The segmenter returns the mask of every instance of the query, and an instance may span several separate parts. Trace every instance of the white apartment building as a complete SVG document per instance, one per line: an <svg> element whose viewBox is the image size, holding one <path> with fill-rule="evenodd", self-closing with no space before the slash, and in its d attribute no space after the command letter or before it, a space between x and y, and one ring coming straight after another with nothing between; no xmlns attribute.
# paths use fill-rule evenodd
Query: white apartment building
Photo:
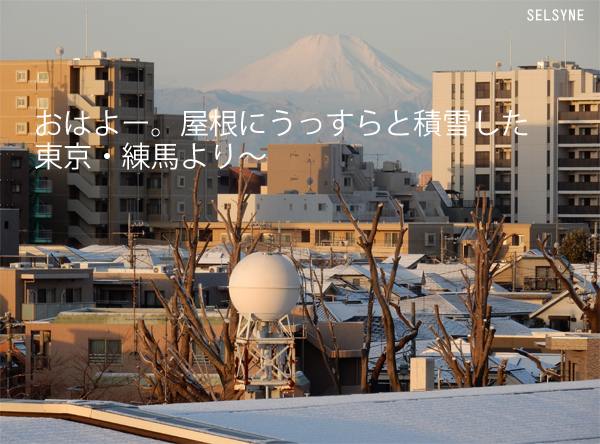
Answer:
<svg viewBox="0 0 600 444"><path fill-rule="evenodd" d="M518 70L486 72L465 71L437 72L433 73L433 110L439 112L440 136L432 135L433 179L440 182L445 189L458 192L463 200L474 200L479 186L510 221L524 223L579 222L590 223L600 218L600 134L600 85L599 70L582 69L573 62L557 62L544 60L532 66L521 66ZM466 136L449 135L448 127L452 122L445 120L451 110L464 110L470 119L466 124ZM519 118L508 120L509 110Z"/></svg>

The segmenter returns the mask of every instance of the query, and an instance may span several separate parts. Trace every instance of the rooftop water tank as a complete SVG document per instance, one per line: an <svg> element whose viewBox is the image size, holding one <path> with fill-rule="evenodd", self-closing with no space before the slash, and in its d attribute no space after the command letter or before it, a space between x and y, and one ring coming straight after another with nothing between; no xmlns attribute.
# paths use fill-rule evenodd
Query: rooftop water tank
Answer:
<svg viewBox="0 0 600 444"><path fill-rule="evenodd" d="M231 301L240 313L247 316L251 313L261 320L268 321L274 321L291 311L297 303L300 292L300 280L295 268L286 258L279 254L264 253L260 252L249 255L240 261L234 269L230 277L229 288Z"/></svg>

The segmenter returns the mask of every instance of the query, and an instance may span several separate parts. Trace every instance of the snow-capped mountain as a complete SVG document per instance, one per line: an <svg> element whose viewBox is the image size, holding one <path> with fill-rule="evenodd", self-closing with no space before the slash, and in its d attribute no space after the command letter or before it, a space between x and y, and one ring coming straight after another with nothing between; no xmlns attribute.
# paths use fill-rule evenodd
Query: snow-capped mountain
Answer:
<svg viewBox="0 0 600 444"><path fill-rule="evenodd" d="M432 83L408 69L355 36L317 34L304 37L292 45L243 68L228 78L202 88L205 91L223 89L260 100L275 97L284 97L304 109L316 111L320 109L324 112L343 109L348 110L391 103L404 96L430 88Z"/></svg>

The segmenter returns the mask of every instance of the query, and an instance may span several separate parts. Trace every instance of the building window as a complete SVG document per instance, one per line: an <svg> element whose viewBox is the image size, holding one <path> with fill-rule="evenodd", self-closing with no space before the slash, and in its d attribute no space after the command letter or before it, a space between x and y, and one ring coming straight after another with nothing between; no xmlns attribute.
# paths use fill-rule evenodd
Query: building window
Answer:
<svg viewBox="0 0 600 444"><path fill-rule="evenodd" d="M149 202L147 206L147 214L150 215L160 215L161 213L161 204L158 202Z"/></svg>
<svg viewBox="0 0 600 444"><path fill-rule="evenodd" d="M16 125L16 134L24 135L28 134L28 123L26 122L17 122Z"/></svg>
<svg viewBox="0 0 600 444"><path fill-rule="evenodd" d="M17 70L16 73L16 82L27 82L28 80L28 70Z"/></svg>
<svg viewBox="0 0 600 444"><path fill-rule="evenodd" d="M476 98L479 99L490 98L490 82L477 82L476 85Z"/></svg>
<svg viewBox="0 0 600 444"><path fill-rule="evenodd" d="M518 174L515 174L514 181L515 188L513 189L518 190Z"/></svg>
<svg viewBox="0 0 600 444"><path fill-rule="evenodd" d="M550 143L550 127L547 127L547 143Z"/></svg>
<svg viewBox="0 0 600 444"><path fill-rule="evenodd" d="M435 233L425 233L425 246L434 246L435 244Z"/></svg>
<svg viewBox="0 0 600 444"><path fill-rule="evenodd" d="M212 189L213 187L213 179L211 178L207 178L207 189Z"/></svg>
<svg viewBox="0 0 600 444"><path fill-rule="evenodd" d="M547 190L550 190L550 174L547 174Z"/></svg>
<svg viewBox="0 0 600 444"><path fill-rule="evenodd" d="M293 204L289 204L289 210L293 210Z"/></svg>
<svg viewBox="0 0 600 444"><path fill-rule="evenodd" d="M465 176L461 175L459 177L459 191L464 191L464 177Z"/></svg>
<svg viewBox="0 0 600 444"><path fill-rule="evenodd" d="M460 99L464 99L464 84L460 84Z"/></svg>
<svg viewBox="0 0 600 444"><path fill-rule="evenodd" d="M21 191L21 184L19 183L12 183L11 185L11 189L12 193L20 193Z"/></svg>
<svg viewBox="0 0 600 444"><path fill-rule="evenodd" d="M514 210L515 214L518 214L518 197L515 197L514 200Z"/></svg>
<svg viewBox="0 0 600 444"><path fill-rule="evenodd" d="M518 151L515 151L514 153L514 157L515 167L518 167Z"/></svg>
<svg viewBox="0 0 600 444"><path fill-rule="evenodd" d="M410 178L405 178L404 180L404 184L406 185L410 185Z"/></svg>
<svg viewBox="0 0 600 444"><path fill-rule="evenodd" d="M547 80L547 96L550 97L551 91L551 81L549 80Z"/></svg>
<svg viewBox="0 0 600 444"><path fill-rule="evenodd" d="M304 204L304 211L307 211L307 204Z"/></svg>
<svg viewBox="0 0 600 444"><path fill-rule="evenodd" d="M345 177L344 180L344 186L352 186L352 178L350 177Z"/></svg>
<svg viewBox="0 0 600 444"><path fill-rule="evenodd" d="M11 164L12 168L21 168L21 159L20 157L16 157L11 160Z"/></svg>
<svg viewBox="0 0 600 444"><path fill-rule="evenodd" d="M138 200L134 198L130 198L126 199L120 199L120 212L127 213L132 213L139 212L140 210L138 206Z"/></svg>
<svg viewBox="0 0 600 444"><path fill-rule="evenodd" d="M147 74L146 78L147 80L146 82L148 86L152 86L153 84L153 74Z"/></svg>
<svg viewBox="0 0 600 444"><path fill-rule="evenodd" d="M177 186L178 188L182 188L185 187L185 176L178 176L177 179Z"/></svg>
<svg viewBox="0 0 600 444"><path fill-rule="evenodd" d="M147 106L146 110L149 112L152 112L153 110L153 101L151 100L147 100Z"/></svg>
<svg viewBox="0 0 600 444"><path fill-rule="evenodd" d="M455 168L455 154L453 151L451 154L451 168ZM454 136L452 136L452 140L454 140Z"/></svg>
<svg viewBox="0 0 600 444"><path fill-rule="evenodd" d="M385 233L385 246L389 247L394 245L395 247L398 242L400 237L399 233Z"/></svg>
<svg viewBox="0 0 600 444"><path fill-rule="evenodd" d="M547 209L546 211L549 215L550 211L550 197L547 197Z"/></svg>
<svg viewBox="0 0 600 444"><path fill-rule="evenodd" d="M459 157L460 161L460 168L463 168L464 166L464 153L461 152ZM462 136L461 138L461 143L462 141Z"/></svg>
<svg viewBox="0 0 600 444"><path fill-rule="evenodd" d="M290 158L296 158L300 156L296 153L291 153L290 156Z"/></svg>
<svg viewBox="0 0 600 444"><path fill-rule="evenodd" d="M518 97L518 81L515 81L515 97ZM518 111L517 112L518 114Z"/></svg>
<svg viewBox="0 0 600 444"><path fill-rule="evenodd" d="M48 72L38 72L37 76L39 84L40 83L48 83L49 81L49 76Z"/></svg>
<svg viewBox="0 0 600 444"><path fill-rule="evenodd" d="M550 165L550 152L551 151L547 150L547 167L551 166Z"/></svg>
<svg viewBox="0 0 600 444"><path fill-rule="evenodd" d="M16 108L19 108L24 109L28 108L28 96L17 96L16 99Z"/></svg>
<svg viewBox="0 0 600 444"><path fill-rule="evenodd" d="M324 203L319 203L318 206L318 211L326 211L326 204Z"/></svg>
<svg viewBox="0 0 600 444"><path fill-rule="evenodd" d="M180 161L184 161L185 159L185 151L182 150L178 152L179 158Z"/></svg>
<svg viewBox="0 0 600 444"><path fill-rule="evenodd" d="M476 167L489 167L490 165L490 155L489 151L476 151L475 156L476 163Z"/></svg>
<svg viewBox="0 0 600 444"><path fill-rule="evenodd" d="M451 99L455 99L455 86L457 85L453 84L451 86Z"/></svg>
<svg viewBox="0 0 600 444"><path fill-rule="evenodd" d="M89 339L88 355L90 364L122 364L122 347L121 340L97 339Z"/></svg>
<svg viewBox="0 0 600 444"><path fill-rule="evenodd" d="M37 108L42 109L48 109L49 107L49 99L47 98L38 98L37 101Z"/></svg>
<svg viewBox="0 0 600 444"><path fill-rule="evenodd" d="M178 203L177 201L177 212L178 214L182 214L185 213L185 202L183 202L179 201Z"/></svg>
<svg viewBox="0 0 600 444"><path fill-rule="evenodd" d="M489 184L489 177L488 173L483 175L476 175L476 182L475 180L476 189L482 190L488 190L490 189Z"/></svg>

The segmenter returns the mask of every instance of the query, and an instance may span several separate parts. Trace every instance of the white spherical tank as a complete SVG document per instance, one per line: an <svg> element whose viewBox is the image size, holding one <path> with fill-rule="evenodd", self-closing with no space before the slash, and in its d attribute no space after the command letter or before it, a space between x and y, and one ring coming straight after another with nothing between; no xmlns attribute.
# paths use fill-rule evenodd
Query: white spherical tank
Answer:
<svg viewBox="0 0 600 444"><path fill-rule="evenodd" d="M261 320L268 321L273 321L290 312L295 306L300 294L300 280L295 268L288 260L279 254L261 253L253 253L240 261L234 269L230 277L229 288L231 300L234 305L241 314L246 315L251 313Z"/></svg>

